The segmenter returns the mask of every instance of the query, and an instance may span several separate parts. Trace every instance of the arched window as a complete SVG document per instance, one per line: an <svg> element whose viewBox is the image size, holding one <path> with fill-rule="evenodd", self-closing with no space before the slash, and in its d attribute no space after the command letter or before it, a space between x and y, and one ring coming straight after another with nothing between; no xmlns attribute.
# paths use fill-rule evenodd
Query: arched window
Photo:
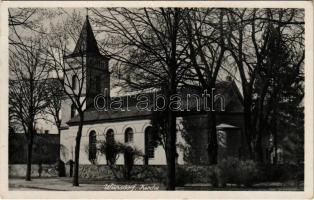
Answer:
<svg viewBox="0 0 314 200"><path fill-rule="evenodd" d="M72 87L74 91L77 87L77 82L78 78L77 75L73 75L72 78Z"/></svg>
<svg viewBox="0 0 314 200"><path fill-rule="evenodd" d="M117 158L117 154L115 146L114 132L113 129L109 129L106 133L105 138L106 136L106 150L105 154L108 166L109 165L111 165L115 163Z"/></svg>
<svg viewBox="0 0 314 200"><path fill-rule="evenodd" d="M109 129L106 134L106 142L112 144L115 142L114 136L114 132L113 129Z"/></svg>
<svg viewBox="0 0 314 200"><path fill-rule="evenodd" d="M148 165L148 159L150 158L154 158L154 152L155 150L153 138L153 131L152 127L147 127L145 130L145 164Z"/></svg>
<svg viewBox="0 0 314 200"><path fill-rule="evenodd" d="M75 105L73 103L71 106L71 117L72 119L75 115L76 111Z"/></svg>
<svg viewBox="0 0 314 200"><path fill-rule="evenodd" d="M125 143L129 142L133 142L133 139L134 133L132 128L127 128L125 132Z"/></svg>
<svg viewBox="0 0 314 200"><path fill-rule="evenodd" d="M97 141L96 137L96 133L94 130L90 132L89 135L89 160L91 161L96 160L97 149L96 145Z"/></svg>

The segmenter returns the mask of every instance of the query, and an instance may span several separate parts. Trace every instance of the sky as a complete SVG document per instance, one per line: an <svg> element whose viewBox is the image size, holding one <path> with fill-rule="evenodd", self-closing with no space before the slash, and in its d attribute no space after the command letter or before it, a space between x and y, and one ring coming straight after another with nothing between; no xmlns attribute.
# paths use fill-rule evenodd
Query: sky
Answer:
<svg viewBox="0 0 314 200"><path fill-rule="evenodd" d="M32 16L30 19L35 21L38 27L43 27L43 31L49 34L58 32L62 31L57 29L49 30L49 27L53 26L57 27L59 24L66 23L67 19L74 15L81 20L80 25L81 27L85 21L85 17L88 12L86 8L51 8L47 9L41 9L39 13ZM91 19L92 26L97 41L104 39L105 35L99 31L101 27L98 27L93 24ZM33 31L28 30L30 29L19 28L18 31L22 34L27 37L33 35ZM122 88L111 88L111 96L123 95L125 93L117 93ZM71 40L66 48L74 50L75 45L75 41ZM224 80L227 75L223 70L220 73L220 79ZM240 81L235 81L238 86L240 91L242 92ZM233 72L236 74L236 78L239 80L239 76L237 72ZM91 11L89 11L90 18L93 18ZM115 80L111 76L111 82L115 82ZM81 28L77 28L77 32L78 34Z"/></svg>

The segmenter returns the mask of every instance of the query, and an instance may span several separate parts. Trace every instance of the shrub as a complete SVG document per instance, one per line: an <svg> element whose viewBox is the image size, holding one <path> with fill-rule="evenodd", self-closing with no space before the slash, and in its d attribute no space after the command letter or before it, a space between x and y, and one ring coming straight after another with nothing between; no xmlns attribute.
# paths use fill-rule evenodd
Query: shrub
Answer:
<svg viewBox="0 0 314 200"><path fill-rule="evenodd" d="M124 167L125 173L124 171L124 176L126 179L130 179L131 177L131 172L133 168L135 160L136 159L143 156L142 152L137 149L136 147L132 147L127 145L122 145L121 149L121 153L122 151L124 155Z"/></svg>
<svg viewBox="0 0 314 200"><path fill-rule="evenodd" d="M133 168L135 160L136 159L140 157L143 157L143 153L135 147L134 147L127 143L128 144L117 142L111 142L103 141L102 143L101 141L100 153L105 155L106 157L107 162L112 172L117 179L121 179L121 175L118 174L122 174L123 178L128 179L130 179L132 175L131 172ZM124 165L121 169L121 167L116 167L115 164L120 154L124 154ZM122 173L121 171L122 168Z"/></svg>
<svg viewBox="0 0 314 200"><path fill-rule="evenodd" d="M218 170L217 168L216 171L219 171L220 175L218 175L222 178L219 179L223 179L225 183L227 182L230 183L236 183L237 177L237 168L239 160L235 158L231 157L226 158L228 159L223 159L217 166ZM221 177L223 176L223 178Z"/></svg>
<svg viewBox="0 0 314 200"><path fill-rule="evenodd" d="M215 172L216 175L221 185L225 185L227 183L233 183L239 185L243 185L247 187L251 187L251 186L258 181L260 171L257 164L254 161L250 160L240 160L236 158L230 157L229 158L222 160L217 166L218 169L214 169L218 172Z"/></svg>
<svg viewBox="0 0 314 200"><path fill-rule="evenodd" d="M292 181L303 180L304 178L304 173L303 169L304 169L302 166L300 167L293 165L288 164L274 165L269 164L261 166L261 169L263 176L262 176L260 181L265 181L282 182L289 181L294 180Z"/></svg>
<svg viewBox="0 0 314 200"><path fill-rule="evenodd" d="M193 165L191 166L186 166L185 165L186 169L191 177L190 178L192 183L208 183L209 178L210 180L211 171L209 166L201 166Z"/></svg>
<svg viewBox="0 0 314 200"><path fill-rule="evenodd" d="M193 174L186 168L182 166L181 168L181 166L177 166L176 171L176 177L175 182L176 186L183 186L188 183L192 183L193 181Z"/></svg>
<svg viewBox="0 0 314 200"><path fill-rule="evenodd" d="M220 178L221 178L221 172L219 168L215 166L213 167L211 167L210 170L209 178L210 182L211 183L213 187L218 187L220 182L222 182Z"/></svg>
<svg viewBox="0 0 314 200"><path fill-rule="evenodd" d="M251 187L253 184L257 182L258 178L259 171L256 162L255 162L251 160L245 160L243 161L239 161L237 169L237 179L238 184L242 184L247 187Z"/></svg>

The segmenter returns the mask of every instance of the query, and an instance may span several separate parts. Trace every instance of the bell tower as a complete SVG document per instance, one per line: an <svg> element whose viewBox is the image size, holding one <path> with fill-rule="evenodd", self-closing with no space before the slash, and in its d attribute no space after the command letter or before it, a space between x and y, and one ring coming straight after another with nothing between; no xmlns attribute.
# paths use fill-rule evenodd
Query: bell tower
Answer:
<svg viewBox="0 0 314 200"><path fill-rule="evenodd" d="M72 77L73 87L75 87L75 79L84 77L82 94L81 96L86 98L86 108L89 109L94 106L94 98L97 94L110 95L110 74L108 68L109 58L101 54L98 47L97 42L92 29L89 19L88 15L87 15L78 39L74 49L72 53L64 57L64 61L69 65L69 70L65 73L68 73L68 77ZM64 123L68 121L74 116L66 113L72 113L71 108L65 108L64 115L62 113L62 119ZM75 69L81 69L82 72L79 73L75 72L74 73Z"/></svg>

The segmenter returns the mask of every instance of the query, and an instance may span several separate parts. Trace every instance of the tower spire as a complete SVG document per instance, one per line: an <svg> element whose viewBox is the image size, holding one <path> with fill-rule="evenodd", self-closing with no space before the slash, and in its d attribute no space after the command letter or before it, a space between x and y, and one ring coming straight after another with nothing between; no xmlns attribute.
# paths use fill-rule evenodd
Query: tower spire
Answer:
<svg viewBox="0 0 314 200"><path fill-rule="evenodd" d="M86 8L86 17L88 20L88 14L89 8Z"/></svg>
<svg viewBox="0 0 314 200"><path fill-rule="evenodd" d="M70 56L79 56L83 54L84 55L100 55L100 53L91 25L89 21L88 14L88 8L86 8L86 19L82 28L80 35L73 52Z"/></svg>

